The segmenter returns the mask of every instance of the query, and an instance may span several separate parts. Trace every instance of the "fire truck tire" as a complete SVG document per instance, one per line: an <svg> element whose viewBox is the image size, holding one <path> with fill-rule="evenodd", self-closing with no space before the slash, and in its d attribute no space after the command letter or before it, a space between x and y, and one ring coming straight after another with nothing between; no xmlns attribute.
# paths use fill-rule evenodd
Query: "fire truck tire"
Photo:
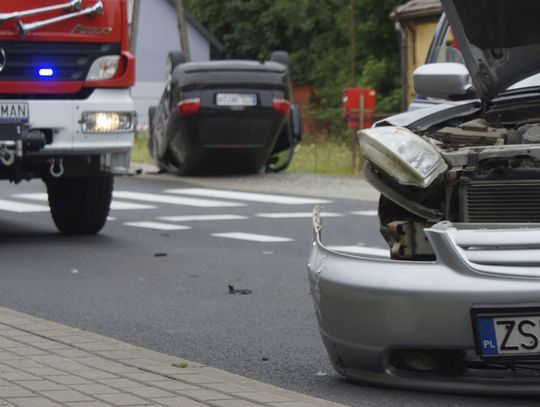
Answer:
<svg viewBox="0 0 540 407"><path fill-rule="evenodd" d="M61 233L75 235L88 235L98 233L106 223L112 197L113 183L113 176L108 174L98 176L74 178L47 179L46 181L50 210L55 224Z"/></svg>

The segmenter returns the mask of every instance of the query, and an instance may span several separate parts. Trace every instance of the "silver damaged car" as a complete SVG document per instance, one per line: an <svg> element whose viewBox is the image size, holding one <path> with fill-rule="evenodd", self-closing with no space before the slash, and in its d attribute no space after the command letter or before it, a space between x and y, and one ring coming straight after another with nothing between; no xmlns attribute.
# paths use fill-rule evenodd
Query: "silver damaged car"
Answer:
<svg viewBox="0 0 540 407"><path fill-rule="evenodd" d="M322 338L333 366L345 376L359 382L430 391L540 396L540 82L537 75L540 71L540 1L522 0L516 3L503 0L442 0L443 7L452 27L466 66L456 63L436 63L422 66L415 71L414 82L416 92L426 97L443 98L451 102L393 116L359 133L359 141L366 160L364 175L381 194L378 209L381 233L389 244L390 259L362 257L334 252L321 242L321 213L316 207L313 220L314 238L308 268L310 284Z"/></svg>

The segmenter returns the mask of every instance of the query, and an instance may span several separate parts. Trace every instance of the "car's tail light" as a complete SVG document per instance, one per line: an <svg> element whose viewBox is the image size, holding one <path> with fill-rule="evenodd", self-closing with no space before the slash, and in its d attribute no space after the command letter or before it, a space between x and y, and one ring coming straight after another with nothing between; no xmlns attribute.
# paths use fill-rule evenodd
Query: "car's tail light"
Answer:
<svg viewBox="0 0 540 407"><path fill-rule="evenodd" d="M200 109L200 98L191 98L193 99L188 99L178 102L176 110L178 115L182 116L186 116L191 115L197 113Z"/></svg>
<svg viewBox="0 0 540 407"><path fill-rule="evenodd" d="M287 100L283 99L274 98L273 101L273 107L276 112L281 115L286 115L289 111L290 107L290 103Z"/></svg>

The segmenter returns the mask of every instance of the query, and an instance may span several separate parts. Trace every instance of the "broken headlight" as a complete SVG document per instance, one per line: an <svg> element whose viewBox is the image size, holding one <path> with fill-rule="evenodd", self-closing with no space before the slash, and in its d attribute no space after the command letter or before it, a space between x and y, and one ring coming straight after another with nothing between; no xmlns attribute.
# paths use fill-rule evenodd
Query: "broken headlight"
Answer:
<svg viewBox="0 0 540 407"><path fill-rule="evenodd" d="M400 184L426 188L441 174L448 168L445 162L436 148L426 141L406 128L389 126L384 126L363 130L358 133L362 153L367 160L396 180Z"/></svg>

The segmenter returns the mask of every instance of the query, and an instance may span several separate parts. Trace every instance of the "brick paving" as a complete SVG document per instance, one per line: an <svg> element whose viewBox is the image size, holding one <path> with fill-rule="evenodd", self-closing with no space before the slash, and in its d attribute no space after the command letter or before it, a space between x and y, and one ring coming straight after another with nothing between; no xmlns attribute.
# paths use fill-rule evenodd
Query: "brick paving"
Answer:
<svg viewBox="0 0 540 407"><path fill-rule="evenodd" d="M282 389L200 364L147 350L102 336L48 321L0 307L0 406L39 407L103 407L107 406L222 407L337 407L342 405Z"/></svg>

